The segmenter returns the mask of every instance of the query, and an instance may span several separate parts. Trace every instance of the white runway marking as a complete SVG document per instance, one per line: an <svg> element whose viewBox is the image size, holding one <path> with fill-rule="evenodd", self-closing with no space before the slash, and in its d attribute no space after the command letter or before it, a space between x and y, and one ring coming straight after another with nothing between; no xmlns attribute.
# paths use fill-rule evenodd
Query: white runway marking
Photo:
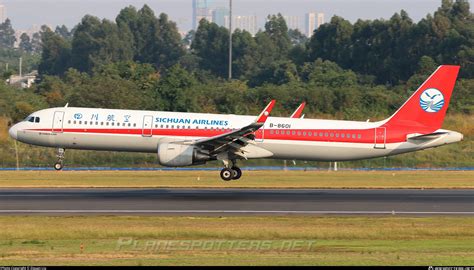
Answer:
<svg viewBox="0 0 474 270"><path fill-rule="evenodd" d="M264 210L0 210L0 213L153 213L158 214L187 213L205 213L213 214L211 213L236 214L393 214L400 214L431 215L474 215L474 212L454 212L432 211L313 211L269 210L268 211Z"/></svg>

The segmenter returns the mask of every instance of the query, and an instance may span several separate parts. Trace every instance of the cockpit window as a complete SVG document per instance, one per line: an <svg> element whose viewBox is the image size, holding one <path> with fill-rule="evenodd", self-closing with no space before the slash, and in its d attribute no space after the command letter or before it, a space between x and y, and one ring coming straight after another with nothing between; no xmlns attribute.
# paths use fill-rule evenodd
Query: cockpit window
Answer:
<svg viewBox="0 0 474 270"><path fill-rule="evenodd" d="M39 123L40 121L40 117L28 116L28 117L23 120L25 121L35 123Z"/></svg>

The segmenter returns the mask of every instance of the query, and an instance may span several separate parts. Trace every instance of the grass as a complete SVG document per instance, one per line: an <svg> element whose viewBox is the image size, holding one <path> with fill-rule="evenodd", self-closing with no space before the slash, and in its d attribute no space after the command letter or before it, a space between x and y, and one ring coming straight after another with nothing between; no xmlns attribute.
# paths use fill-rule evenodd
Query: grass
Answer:
<svg viewBox="0 0 474 270"><path fill-rule="evenodd" d="M219 171L135 171L131 172L115 171L9 171L0 173L0 187L36 187L40 188L55 187L127 187L154 188L165 187L182 188L186 187L205 188L411 188L415 189L426 188L474 188L474 172L470 171L404 171L398 172L364 171L341 171L337 172L319 171L244 171L244 175L240 180L227 182L220 180Z"/></svg>
<svg viewBox="0 0 474 270"><path fill-rule="evenodd" d="M0 220L0 265L227 265L451 265L474 265L474 218L470 217L277 217L173 217L126 216L116 217L107 216L86 217L2 216ZM172 243L190 246L196 239L210 243L225 242L220 248L216 247L176 248L167 249L155 243ZM293 249L284 243L295 243L301 243ZM269 246L257 246L265 240ZM124 244L118 249L119 238ZM240 246L230 243L245 243Z"/></svg>

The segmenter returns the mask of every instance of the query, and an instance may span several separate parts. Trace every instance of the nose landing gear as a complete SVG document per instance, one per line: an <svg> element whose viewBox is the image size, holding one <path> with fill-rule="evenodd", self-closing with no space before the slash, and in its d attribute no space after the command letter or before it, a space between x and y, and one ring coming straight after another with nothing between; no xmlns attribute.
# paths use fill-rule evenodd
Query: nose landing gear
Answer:
<svg viewBox="0 0 474 270"><path fill-rule="evenodd" d="M234 160L232 160L232 167L229 168L229 163L228 161L224 161L224 165L225 167L221 170L220 174L221 178L225 181L236 180L241 178L242 174L242 172L240 168L236 166L236 161Z"/></svg>
<svg viewBox="0 0 474 270"><path fill-rule="evenodd" d="M54 169L58 171L62 170L64 166L63 167L63 162L65 155L65 149L63 148L59 148L57 149L57 153L56 155L58 159L56 163L54 165Z"/></svg>

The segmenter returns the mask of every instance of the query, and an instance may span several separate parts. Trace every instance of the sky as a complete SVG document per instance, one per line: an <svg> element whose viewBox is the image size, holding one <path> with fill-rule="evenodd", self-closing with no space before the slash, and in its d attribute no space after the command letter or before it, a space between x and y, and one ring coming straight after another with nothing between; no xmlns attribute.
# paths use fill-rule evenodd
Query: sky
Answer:
<svg viewBox="0 0 474 270"><path fill-rule="evenodd" d="M11 19L14 28L18 30L25 30L35 25L39 26L45 24L52 27L65 24L69 29L78 24L83 16L87 14L113 20L122 8L131 5L141 8L146 3L158 14L163 12L168 14L171 19L176 22L180 31L187 32L192 28L192 0L55 0L0 0L0 4L6 6L7 17ZM377 19L382 18L389 19L395 12L399 12L401 9L405 10L414 21L418 21L429 13L433 13L441 4L441 0L271 0L233 0L233 15L257 15L259 26L262 27L268 14L282 13L284 15L304 17L305 13L312 12L325 12L326 23L334 14L354 22L358 19ZM212 0L214 6L228 6L228 0Z"/></svg>

